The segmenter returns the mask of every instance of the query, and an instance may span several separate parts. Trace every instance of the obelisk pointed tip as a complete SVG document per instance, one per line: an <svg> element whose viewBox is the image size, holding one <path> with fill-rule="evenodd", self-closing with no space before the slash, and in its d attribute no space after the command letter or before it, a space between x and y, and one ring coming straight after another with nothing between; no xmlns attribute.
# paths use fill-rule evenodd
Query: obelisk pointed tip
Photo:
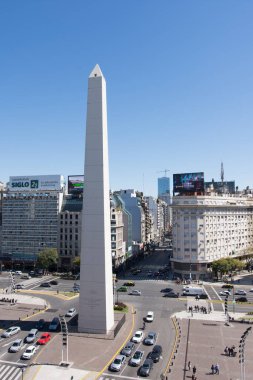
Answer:
<svg viewBox="0 0 253 380"><path fill-rule="evenodd" d="M89 76L89 78L96 77L103 77L102 71L101 70L98 64L97 63L91 72Z"/></svg>

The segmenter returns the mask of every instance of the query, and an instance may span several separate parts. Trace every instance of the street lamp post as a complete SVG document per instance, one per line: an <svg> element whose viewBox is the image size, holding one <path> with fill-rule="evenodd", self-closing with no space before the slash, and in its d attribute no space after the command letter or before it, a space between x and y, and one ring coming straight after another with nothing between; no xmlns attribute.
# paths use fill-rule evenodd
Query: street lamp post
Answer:
<svg viewBox="0 0 253 380"><path fill-rule="evenodd" d="M240 341L239 350L239 357L240 369L241 377L240 375L241 380L245 380L245 357L244 353L245 349L245 342L248 335L252 328L253 327L248 327L250 328L247 328L241 337Z"/></svg>

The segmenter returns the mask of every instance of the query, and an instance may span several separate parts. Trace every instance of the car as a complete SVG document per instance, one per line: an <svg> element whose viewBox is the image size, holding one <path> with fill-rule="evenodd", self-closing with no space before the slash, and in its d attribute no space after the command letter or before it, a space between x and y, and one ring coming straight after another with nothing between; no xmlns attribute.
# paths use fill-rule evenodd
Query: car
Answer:
<svg viewBox="0 0 253 380"><path fill-rule="evenodd" d="M225 291L221 291L220 290L219 295L223 296L227 296L231 295L231 292L227 290Z"/></svg>
<svg viewBox="0 0 253 380"><path fill-rule="evenodd" d="M26 343L33 343L36 338L38 334L38 329L32 329L26 337L25 340Z"/></svg>
<svg viewBox="0 0 253 380"><path fill-rule="evenodd" d="M121 287L117 289L117 292L127 292L128 290L129 289L125 286L121 286Z"/></svg>
<svg viewBox="0 0 253 380"><path fill-rule="evenodd" d="M180 296L178 294L173 292L171 292L163 294L163 297L172 298L177 298Z"/></svg>
<svg viewBox="0 0 253 380"><path fill-rule="evenodd" d="M141 273L141 269L137 269L132 272L133 275L137 275L137 274Z"/></svg>
<svg viewBox="0 0 253 380"><path fill-rule="evenodd" d="M224 284L223 283L222 288L232 289L234 286L231 284Z"/></svg>
<svg viewBox="0 0 253 380"><path fill-rule="evenodd" d="M236 295L245 295L248 293L244 290L239 290L241 289L235 291L237 292L233 293Z"/></svg>
<svg viewBox="0 0 253 380"><path fill-rule="evenodd" d="M22 271L17 270L16 272L15 270L15 274L18 275L22 275Z"/></svg>
<svg viewBox="0 0 253 380"><path fill-rule="evenodd" d="M148 312L145 319L147 323L148 322L152 322L154 319L154 312L152 311L148 311Z"/></svg>
<svg viewBox="0 0 253 380"><path fill-rule="evenodd" d="M150 373L153 368L153 361L150 359L146 359L143 364L140 368L139 371L139 375L145 377L149 376Z"/></svg>
<svg viewBox="0 0 253 380"><path fill-rule="evenodd" d="M39 330L42 330L45 325L45 320L44 319L40 319L36 324L36 328Z"/></svg>
<svg viewBox="0 0 253 380"><path fill-rule="evenodd" d="M134 354L132 358L130 359L129 364L129 365L134 366L139 366L144 356L144 351L137 350Z"/></svg>
<svg viewBox="0 0 253 380"><path fill-rule="evenodd" d="M245 297L240 297L235 300L237 302L248 302L247 298Z"/></svg>
<svg viewBox="0 0 253 380"><path fill-rule="evenodd" d="M144 333L142 331L138 330L138 332L137 330L132 338L132 342L137 343L143 342L142 341L144 337Z"/></svg>
<svg viewBox="0 0 253 380"><path fill-rule="evenodd" d="M66 312L65 317L71 317L76 313L76 309L74 308L70 308L72 309L69 309L67 313Z"/></svg>
<svg viewBox="0 0 253 380"><path fill-rule="evenodd" d="M48 282L44 282L40 284L40 287L51 287L50 283Z"/></svg>
<svg viewBox="0 0 253 380"><path fill-rule="evenodd" d="M128 281L124 283L123 286L135 286L135 282L133 281Z"/></svg>
<svg viewBox="0 0 253 380"><path fill-rule="evenodd" d="M11 346L10 346L8 351L10 352L14 352L15 353L19 351L23 346L23 341L22 339L18 339L14 341Z"/></svg>
<svg viewBox="0 0 253 380"><path fill-rule="evenodd" d="M113 362L111 364L109 368L112 371L116 371L116 372L120 371L124 364L125 364L126 360L126 356L124 355L117 355Z"/></svg>
<svg viewBox="0 0 253 380"><path fill-rule="evenodd" d="M129 357L132 353L135 347L135 344L134 343L129 341L126 345L121 351L121 355L126 355L124 356Z"/></svg>
<svg viewBox="0 0 253 380"><path fill-rule="evenodd" d="M32 346L28 346L28 347L24 352L21 358L27 360L28 360L35 354L36 350L36 346L30 345Z"/></svg>
<svg viewBox="0 0 253 380"><path fill-rule="evenodd" d="M141 291L139 290L133 290L128 294L131 295L141 296Z"/></svg>
<svg viewBox="0 0 253 380"><path fill-rule="evenodd" d="M17 284L15 287L15 289L23 289L26 287L22 284Z"/></svg>
<svg viewBox="0 0 253 380"><path fill-rule="evenodd" d="M7 338L20 332L21 330L22 329L18 326L11 326L13 327L9 327L2 335L2 337Z"/></svg>
<svg viewBox="0 0 253 380"><path fill-rule="evenodd" d="M249 291L249 292L253 292L253 288L252 287Z"/></svg>
<svg viewBox="0 0 253 380"><path fill-rule="evenodd" d="M73 291L77 293L80 293L80 288L78 287L73 287Z"/></svg>
<svg viewBox="0 0 253 380"><path fill-rule="evenodd" d="M29 272L30 277L31 276L34 276L35 274L35 270L34 272L33 270Z"/></svg>
<svg viewBox="0 0 253 380"><path fill-rule="evenodd" d="M24 274L19 278L24 279L31 279L31 276L27 274Z"/></svg>
<svg viewBox="0 0 253 380"><path fill-rule="evenodd" d="M51 338L51 335L50 334L46 332L47 333L43 333L39 339L37 340L37 344L41 345L45 345Z"/></svg>
<svg viewBox="0 0 253 380"><path fill-rule="evenodd" d="M152 360L152 361L156 363L157 361L158 363L162 354L162 346L158 345L155 345L153 348L152 352L149 353L147 357L147 358Z"/></svg>
<svg viewBox="0 0 253 380"><path fill-rule="evenodd" d="M49 326L49 330L52 331L56 331L58 330L60 326L60 322L58 317L54 317Z"/></svg>
<svg viewBox="0 0 253 380"><path fill-rule="evenodd" d="M162 288L160 292L163 293L168 293L173 291L173 289L171 288L164 288L163 290Z"/></svg>
<svg viewBox="0 0 253 380"><path fill-rule="evenodd" d="M157 338L157 334L154 332L149 332L147 336L144 340L144 344L147 345L151 345L155 344Z"/></svg>
<svg viewBox="0 0 253 380"><path fill-rule="evenodd" d="M50 283L52 285L58 285L58 281L56 280L51 280Z"/></svg>

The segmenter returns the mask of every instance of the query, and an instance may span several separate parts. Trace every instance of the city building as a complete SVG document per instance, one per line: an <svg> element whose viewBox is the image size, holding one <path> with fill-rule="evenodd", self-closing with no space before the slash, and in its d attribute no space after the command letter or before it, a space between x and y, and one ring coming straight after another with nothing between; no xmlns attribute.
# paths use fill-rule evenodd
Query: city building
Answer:
<svg viewBox="0 0 253 380"><path fill-rule="evenodd" d="M170 195L170 178L168 177L162 177L158 178L158 197L160 197L160 195L166 195L166 194Z"/></svg>
<svg viewBox="0 0 253 380"><path fill-rule="evenodd" d="M34 265L39 252L46 248L57 248L58 217L61 210L64 190L64 178L60 175L48 175L46 176L34 176L10 177L7 189L3 194L2 203L2 245L1 260L4 264L11 265L25 265L27 264Z"/></svg>
<svg viewBox="0 0 253 380"><path fill-rule="evenodd" d="M121 207L121 203L119 202L117 196L116 198L112 193L111 198L111 202L110 206L111 214L111 246L112 260L113 272L117 271L125 262L126 258L126 245L124 241L124 235L123 212Z"/></svg>
<svg viewBox="0 0 253 380"><path fill-rule="evenodd" d="M74 194L70 194L65 196L63 201L62 208L59 215L58 230L58 243L59 263L59 267L63 269L71 270L73 266L73 261L75 258L80 256L81 248L81 236L82 214L83 201L82 196L72 195Z"/></svg>
<svg viewBox="0 0 253 380"><path fill-rule="evenodd" d="M224 195L200 196L181 196L173 197L172 210L173 208L173 257L171 260L174 273L180 276L194 279L207 278L210 274L209 268L212 261L217 260L221 258L232 257L246 258L252 254L253 242L253 197L240 197L222 194Z"/></svg>

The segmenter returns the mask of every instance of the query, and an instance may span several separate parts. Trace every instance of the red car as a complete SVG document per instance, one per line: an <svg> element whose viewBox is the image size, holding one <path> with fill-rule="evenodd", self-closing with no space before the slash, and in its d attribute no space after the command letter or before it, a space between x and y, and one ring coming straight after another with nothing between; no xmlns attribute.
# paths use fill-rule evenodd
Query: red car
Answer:
<svg viewBox="0 0 253 380"><path fill-rule="evenodd" d="M51 338L51 335L48 333L43 333L39 339L38 338L37 344L43 345L47 343Z"/></svg>

